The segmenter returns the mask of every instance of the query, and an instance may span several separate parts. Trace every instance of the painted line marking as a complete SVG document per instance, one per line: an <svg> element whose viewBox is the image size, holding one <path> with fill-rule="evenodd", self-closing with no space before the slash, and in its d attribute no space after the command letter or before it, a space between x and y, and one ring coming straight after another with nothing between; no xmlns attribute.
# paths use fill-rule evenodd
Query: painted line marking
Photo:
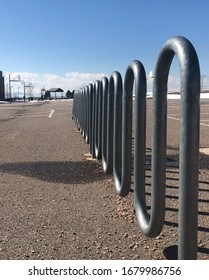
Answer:
<svg viewBox="0 0 209 280"><path fill-rule="evenodd" d="M200 125L209 127L209 124L200 123Z"/></svg>
<svg viewBox="0 0 209 280"><path fill-rule="evenodd" d="M200 153L202 153L208 155L209 155L209 148L201 148L199 149Z"/></svg>
<svg viewBox="0 0 209 280"><path fill-rule="evenodd" d="M176 120L180 121L180 119L178 118L168 116L167 118L170 119Z"/></svg>
<svg viewBox="0 0 209 280"><path fill-rule="evenodd" d="M179 118L169 117L169 116L166 118L180 121L180 119ZM200 125L204 126L209 127L209 124L201 123L200 121ZM203 121L208 121L206 120L200 120Z"/></svg>
<svg viewBox="0 0 209 280"><path fill-rule="evenodd" d="M52 109L48 117L51 118L52 118L53 114L54 114L55 110Z"/></svg>

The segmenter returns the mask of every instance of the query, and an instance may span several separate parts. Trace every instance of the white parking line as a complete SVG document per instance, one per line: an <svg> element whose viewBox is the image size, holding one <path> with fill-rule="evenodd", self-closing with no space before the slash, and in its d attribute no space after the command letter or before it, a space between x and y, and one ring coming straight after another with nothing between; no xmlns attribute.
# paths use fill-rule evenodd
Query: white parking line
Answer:
<svg viewBox="0 0 209 280"><path fill-rule="evenodd" d="M200 124L200 125L209 127L209 124L201 123Z"/></svg>
<svg viewBox="0 0 209 280"><path fill-rule="evenodd" d="M178 118L168 116L167 118L170 119L176 120L180 121L180 119Z"/></svg>
<svg viewBox="0 0 209 280"><path fill-rule="evenodd" d="M170 116L166 117L169 119L181 121L180 120L179 118L169 117ZM209 124L201 123L200 121L200 125L204 126L209 127ZM199 120L202 121L206 121L207 123L207 120Z"/></svg>
<svg viewBox="0 0 209 280"><path fill-rule="evenodd" d="M52 118L53 114L54 114L55 110L52 109L48 117L51 118Z"/></svg>

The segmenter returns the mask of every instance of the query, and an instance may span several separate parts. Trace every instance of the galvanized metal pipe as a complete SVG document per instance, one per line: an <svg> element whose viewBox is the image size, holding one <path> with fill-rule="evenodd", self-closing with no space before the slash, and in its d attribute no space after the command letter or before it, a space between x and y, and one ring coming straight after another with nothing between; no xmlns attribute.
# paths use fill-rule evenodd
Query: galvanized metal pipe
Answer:
<svg viewBox="0 0 209 280"><path fill-rule="evenodd" d="M110 95L114 94L114 109L113 144L113 173L115 185L116 190L119 195L123 197L129 193L131 182L131 150L130 129L132 129L132 120L129 116L129 109L126 102L122 102L123 94L122 78L119 72L115 71L111 76L109 81L109 85ZM126 122L127 126L123 126ZM132 98L131 103L132 105Z"/></svg>
<svg viewBox="0 0 209 280"><path fill-rule="evenodd" d="M101 81L100 85L100 89L101 91L103 100L102 105L102 159L103 169L106 175L112 173L113 169L113 123L114 101L114 95L110 92L109 87L109 82L108 80L105 76Z"/></svg>
<svg viewBox="0 0 209 280"><path fill-rule="evenodd" d="M85 134L86 138L85 139L87 144L89 144L90 139L89 130L90 117L89 102L90 96L89 92L89 88L87 85L84 89L85 96L85 100L86 114L86 136Z"/></svg>
<svg viewBox="0 0 209 280"><path fill-rule="evenodd" d="M101 129L99 125L100 123L101 114L100 95L100 90L99 92L100 86L100 81L97 80L94 84L94 97L93 95L94 101L94 108L93 106L94 116L93 120L94 122L93 137L94 144L93 142L94 155L97 159L101 159Z"/></svg>
<svg viewBox="0 0 209 280"><path fill-rule="evenodd" d="M113 174L117 193L121 196L125 196L129 193L131 181L131 164L132 124L132 106L133 86L135 82L135 110L134 133L134 188L136 213L140 228L145 235L151 237L157 236L161 231L164 223L165 209L166 165L166 140L167 118L167 84L170 67L175 54L179 62L181 77L181 113L180 136L180 180L179 203L179 232L178 259L197 259L197 213L199 140L199 119L200 111L199 107L200 87L200 72L198 58L194 48L188 40L182 37L174 37L167 41L161 51L156 66L153 84L153 131L152 164L152 185L151 214L147 212L145 193L145 154L146 132L146 77L143 65L138 61L134 61L128 66L124 81L124 93L120 72L114 72L109 79L109 86L106 76L101 82L97 81L94 85L90 84L84 91L78 91L74 96L73 117L82 133L84 133L87 140L90 144L90 151L93 157L102 158L104 171L108 174L113 170Z"/></svg>
<svg viewBox="0 0 209 280"><path fill-rule="evenodd" d="M166 130L167 108L167 84L170 65L175 54L179 61L181 77L181 111L180 134L180 180L179 203L179 236L178 259L197 259L197 225L198 185L199 140L199 119L200 111L199 107L200 89L200 74L198 58L193 46L188 40L182 37L176 37L168 40L162 49L157 62L154 78L153 97L153 137L152 160L152 193L151 212L150 217L147 212L145 200L143 195L144 187L140 187L144 182L137 181L135 176L135 184L136 194L135 198L136 212L141 230L148 236L153 237L158 235L163 227L165 211L165 190L166 152Z"/></svg>
<svg viewBox="0 0 209 280"><path fill-rule="evenodd" d="M88 108L89 114L89 140L90 148L90 152L92 155L93 157L94 150L93 145L94 147L93 127L93 93L94 95L93 90L93 86L91 82L88 86L89 96Z"/></svg>

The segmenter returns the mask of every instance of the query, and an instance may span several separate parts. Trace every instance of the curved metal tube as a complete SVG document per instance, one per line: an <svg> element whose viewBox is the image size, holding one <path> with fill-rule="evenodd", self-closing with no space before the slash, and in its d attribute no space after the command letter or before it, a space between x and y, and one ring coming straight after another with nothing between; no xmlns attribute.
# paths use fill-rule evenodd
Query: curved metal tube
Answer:
<svg viewBox="0 0 209 280"><path fill-rule="evenodd" d="M199 107L200 91L200 72L198 58L194 48L188 40L182 37L174 37L167 41L162 49L157 62L154 78L153 93L153 139L152 162L152 191L151 212L150 217L147 212L144 191L144 181L135 176L135 205L136 213L140 227L144 234L150 237L158 236L163 226L165 211L165 182L166 160L166 141L167 97L167 84L169 71L172 60L175 54L177 56L180 66L181 88L181 113L180 136L180 183L179 206L179 240L178 259L196 259L197 255L197 225L198 185L199 133L199 125L200 111ZM137 171L141 163L135 161L135 167Z"/></svg>
<svg viewBox="0 0 209 280"><path fill-rule="evenodd" d="M102 115L102 100L100 90L100 81L97 80L94 85L94 118L95 116L94 121L95 121L94 126L94 131L95 129L94 136L94 150L95 156L97 159L101 159L101 151L102 133L101 121Z"/></svg>
<svg viewBox="0 0 209 280"><path fill-rule="evenodd" d="M77 127L80 132L80 123L81 119L80 114L80 109L82 101L81 100L81 90L79 90L77 94L77 102L78 100L77 105Z"/></svg>
<svg viewBox="0 0 209 280"><path fill-rule="evenodd" d="M114 102L114 95L110 93L109 88L108 89L109 82L108 80L105 76L101 81L100 85L100 89L102 96L103 101L102 102L102 159L103 169L106 175L112 173L113 167L113 114L114 106L113 108Z"/></svg>
<svg viewBox="0 0 209 280"><path fill-rule="evenodd" d="M91 83L86 87L88 88L87 93L88 91L88 105L87 103L88 111L88 132L89 130L88 137L88 142L90 146L90 153L93 155L94 138L93 137L93 97L94 93L93 90L93 86Z"/></svg>
<svg viewBox="0 0 209 280"><path fill-rule="evenodd" d="M82 88L81 91L81 114L80 112L81 116L81 134L85 140L86 137L86 109L85 96L86 98L85 93L85 88Z"/></svg>
<svg viewBox="0 0 209 280"><path fill-rule="evenodd" d="M85 105L86 115L85 130L86 128L85 139L85 140L88 145L90 140L89 132L90 115L91 113L89 109L89 98L90 100L89 88L87 85L84 89L85 99Z"/></svg>
<svg viewBox="0 0 209 280"><path fill-rule="evenodd" d="M92 129L93 113L93 85L91 83L86 87L88 88L87 93L88 91L88 105L87 103L88 109L88 131L89 129L88 138L88 142L90 146L90 154L92 150Z"/></svg>
<svg viewBox="0 0 209 280"><path fill-rule="evenodd" d="M109 82L109 90L111 95L114 94L114 112L113 145L113 173L115 185L116 190L119 195L123 197L129 193L131 182L131 151L130 128L132 129L132 120L127 118L128 116L128 112L122 108L122 104L127 103L122 100L122 96L123 92L122 87L122 80L121 76L119 72L115 71L111 76ZM124 122L128 122L126 128L128 128L124 130Z"/></svg>
<svg viewBox="0 0 209 280"><path fill-rule="evenodd" d="M170 68L173 58L176 54L180 66L181 86L181 111L180 134L180 180L179 203L179 240L178 259L197 259L197 221L198 187L199 130L200 114L199 104L200 94L200 72L198 58L194 48L190 42L183 37L173 37L164 44L157 61L153 83L153 115L152 182L151 211L147 211L145 192L145 158L146 136L146 77L143 65L138 61L132 61L126 71L124 82L124 94L123 92L122 79L119 72L113 72L109 80L105 76L101 81L97 81L84 89L75 92L72 117L77 124L78 128L90 145L90 151L93 157L102 158L105 174L113 173L117 193L121 196L126 196L129 192L131 183L132 139L132 109L133 87L135 92L134 137L134 181L135 209L140 228L146 236L155 237L161 232L164 222L165 211L166 159L167 103L167 85Z"/></svg>

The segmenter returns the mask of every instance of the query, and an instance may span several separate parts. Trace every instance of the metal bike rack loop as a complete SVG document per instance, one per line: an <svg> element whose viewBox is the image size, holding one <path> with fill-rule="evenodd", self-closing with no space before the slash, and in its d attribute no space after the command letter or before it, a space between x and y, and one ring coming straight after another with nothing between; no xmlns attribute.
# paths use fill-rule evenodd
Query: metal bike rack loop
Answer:
<svg viewBox="0 0 209 280"><path fill-rule="evenodd" d="M108 80L105 76L101 81L100 88L102 95L102 157L103 169L106 175L112 173L113 169L113 122L114 100L114 96L109 89L109 82Z"/></svg>
<svg viewBox="0 0 209 280"><path fill-rule="evenodd" d="M130 137L129 128L126 130L124 130L123 124L130 121L130 120L126 118L127 112L123 110L123 91L122 78L119 72L115 71L111 76L109 82L109 90L111 95L114 94L114 111L113 134L113 174L115 185L116 190L119 195L123 197L129 193L131 182L131 146L129 138ZM132 125L132 119L130 123L129 122L130 128Z"/></svg>
<svg viewBox="0 0 209 280"><path fill-rule="evenodd" d="M181 110L180 133L180 151L179 208L179 232L178 259L197 259L197 220L198 188L199 132L200 104L200 72L198 59L195 50L190 42L186 39L182 37L175 37L167 41L161 51L156 66L153 84L153 137L152 160L152 192L151 211L150 218L146 208L146 203L144 197L144 181L135 176L135 203L136 213L140 227L144 234L151 237L157 236L163 227L165 211L165 191L166 153L166 130L167 108L167 84L169 71L172 60L175 54L177 56L180 67L181 89ZM141 163L136 163L136 171Z"/></svg>
<svg viewBox="0 0 209 280"><path fill-rule="evenodd" d="M102 112L101 107L100 86L100 81L97 80L94 84L94 90L93 101L94 99L93 105L94 105L93 109L94 117L93 119L94 123L94 127L93 134L94 132L93 138L94 143L93 147L94 151L94 157L98 158L96 159L101 159L101 133L102 133L100 125L101 121L101 116Z"/></svg>
<svg viewBox="0 0 209 280"><path fill-rule="evenodd" d="M141 161L144 170L145 166L145 135L146 101L146 76L145 71L143 65L138 61L136 60L131 62L126 71L124 82L124 92L122 96L122 86L121 79L119 83L118 80L119 74L112 76L115 81L115 86L114 93L115 91L114 112L115 113L114 120L114 173L115 185L117 193L121 196L125 196L129 194L131 183L132 152L132 115L133 85L135 80L135 110L140 116L136 118L135 123L137 122L141 130L140 136L144 140L140 141L143 142L143 148L142 148L139 140L135 135L135 144L137 156L140 150L140 155L144 154L144 165ZM111 79L110 82L111 85Z"/></svg>
<svg viewBox="0 0 209 280"><path fill-rule="evenodd" d="M92 155L92 157L94 152L93 145L93 86L91 82L87 87L88 87L89 96L88 105L87 103L89 115L88 121L89 121L88 127L89 129L89 138L90 152Z"/></svg>
<svg viewBox="0 0 209 280"><path fill-rule="evenodd" d="M181 92L179 160L179 201L178 224L178 259L197 259L197 227L198 205L198 187L200 112L200 71L198 58L195 50L191 43L184 37L177 36L168 40L163 47L159 55L156 65L153 82L153 103L152 156L151 209L147 211L145 188L146 128L146 97L147 87L145 70L141 62L135 60L127 67L123 84L121 75L118 71L113 72L109 79L105 78L75 92L72 116L85 139L90 145L90 152L93 158L102 159L103 169L106 174L113 172L114 181L117 193L123 197L129 194L131 183L132 151L132 127L134 131L134 198L135 210L140 229L147 237L155 237L159 235L164 225L165 213L166 173L167 120L167 87L170 68L174 56L176 56L180 67ZM135 95L134 105L132 105L133 91ZM132 125L132 116L135 120Z"/></svg>
<svg viewBox="0 0 209 280"><path fill-rule="evenodd" d="M89 92L89 88L87 85L84 89L85 101L85 117L86 115L85 128L86 132L85 133L85 140L88 145L89 143L89 137L90 139L89 132L90 117L89 102L90 96Z"/></svg>

